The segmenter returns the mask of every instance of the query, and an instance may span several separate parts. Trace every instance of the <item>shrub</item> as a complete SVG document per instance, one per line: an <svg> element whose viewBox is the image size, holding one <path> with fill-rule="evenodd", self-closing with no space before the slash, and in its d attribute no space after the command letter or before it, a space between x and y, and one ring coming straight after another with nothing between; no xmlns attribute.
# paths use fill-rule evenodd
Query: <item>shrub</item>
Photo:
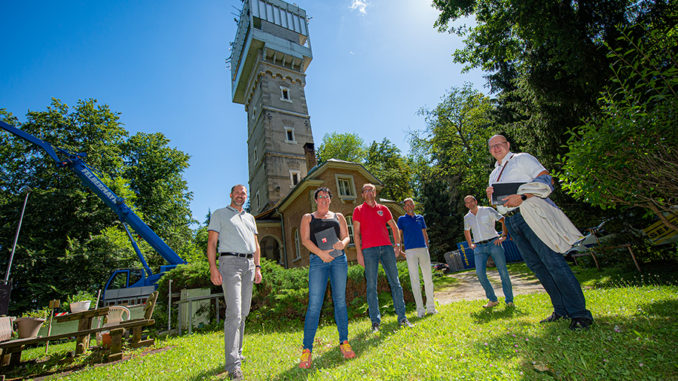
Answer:
<svg viewBox="0 0 678 381"><path fill-rule="evenodd" d="M286 269L272 261L262 258L261 262L263 279L259 285L255 285L252 298L251 319L283 319L304 320L306 309L308 301L308 267ZM184 288L211 288L213 293L222 293L221 287L211 285L208 263L202 261L179 266L169 272L160 279L158 289L159 295L156 318L157 324L164 326L167 322L167 299L169 281L172 280L173 293ZM350 265L348 269L346 296L350 317L364 316L367 312L364 270L360 265ZM400 280L406 302L413 301L406 261L398 261ZM331 296L331 287L328 285L321 316L333 319L333 306ZM390 289L383 270L380 266L378 281L378 293L390 293ZM172 310L176 313L177 309L173 306Z"/></svg>

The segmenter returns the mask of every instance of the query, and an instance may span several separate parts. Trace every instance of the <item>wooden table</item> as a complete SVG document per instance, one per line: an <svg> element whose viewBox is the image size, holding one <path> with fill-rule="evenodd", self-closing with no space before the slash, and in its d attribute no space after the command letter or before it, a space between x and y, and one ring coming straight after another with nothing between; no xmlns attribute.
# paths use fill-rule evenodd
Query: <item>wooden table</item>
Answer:
<svg viewBox="0 0 678 381"><path fill-rule="evenodd" d="M78 333L90 330L92 325L92 321L96 317L108 315L109 307L104 307L98 309L68 314L56 317L56 322L63 322L75 320L78 320L78 332L75 333L76 339L76 355L82 354L88 349L89 345L90 333L82 334Z"/></svg>

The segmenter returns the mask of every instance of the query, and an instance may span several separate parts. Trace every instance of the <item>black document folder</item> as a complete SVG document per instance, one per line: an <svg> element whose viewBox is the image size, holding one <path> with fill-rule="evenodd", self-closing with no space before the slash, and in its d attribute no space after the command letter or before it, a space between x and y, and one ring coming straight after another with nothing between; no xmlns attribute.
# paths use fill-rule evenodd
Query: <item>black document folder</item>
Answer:
<svg viewBox="0 0 678 381"><path fill-rule="evenodd" d="M515 182L513 183L493 183L492 186L494 190L492 197L492 201L493 205L503 205L504 202L503 198L510 195L517 194L518 188L525 183L519 182Z"/></svg>
<svg viewBox="0 0 678 381"><path fill-rule="evenodd" d="M343 252L339 250L333 249L333 245L339 241L334 228L331 227L326 229L319 232L315 233L315 237L318 247L322 250L334 250L329 254L333 257L337 257L343 254Z"/></svg>

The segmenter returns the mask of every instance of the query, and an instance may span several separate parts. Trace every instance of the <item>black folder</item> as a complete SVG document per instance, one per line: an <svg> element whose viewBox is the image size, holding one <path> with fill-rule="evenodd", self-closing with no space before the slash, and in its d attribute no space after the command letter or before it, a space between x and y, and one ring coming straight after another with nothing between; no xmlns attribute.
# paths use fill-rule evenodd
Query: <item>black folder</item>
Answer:
<svg viewBox="0 0 678 381"><path fill-rule="evenodd" d="M494 190L492 197L492 205L503 205L504 201L503 198L510 195L517 194L518 189L521 185L526 184L523 182L515 182L511 183L493 183L492 186Z"/></svg>
<svg viewBox="0 0 678 381"><path fill-rule="evenodd" d="M339 241L334 228L331 227L326 229L319 232L315 233L315 237L318 247L322 250L334 250L329 253L332 257L337 257L343 254L343 251L333 249L334 244Z"/></svg>

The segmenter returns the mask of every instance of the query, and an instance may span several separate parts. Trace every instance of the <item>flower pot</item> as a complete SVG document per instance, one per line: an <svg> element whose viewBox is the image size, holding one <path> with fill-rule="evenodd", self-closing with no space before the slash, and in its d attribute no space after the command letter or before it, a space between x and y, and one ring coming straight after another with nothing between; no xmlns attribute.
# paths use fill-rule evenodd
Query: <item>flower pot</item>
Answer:
<svg viewBox="0 0 678 381"><path fill-rule="evenodd" d="M101 336L101 345L106 348L110 348L110 346L112 342L111 336L109 332L103 332Z"/></svg>
<svg viewBox="0 0 678 381"><path fill-rule="evenodd" d="M86 301L82 301L78 302L70 303L70 307L71 313L75 313L87 311L89 308L91 303L90 299Z"/></svg>
<svg viewBox="0 0 678 381"><path fill-rule="evenodd" d="M45 321L45 319L39 318L22 317L15 320L18 330L19 338L30 338L37 337L38 332L41 327Z"/></svg>

